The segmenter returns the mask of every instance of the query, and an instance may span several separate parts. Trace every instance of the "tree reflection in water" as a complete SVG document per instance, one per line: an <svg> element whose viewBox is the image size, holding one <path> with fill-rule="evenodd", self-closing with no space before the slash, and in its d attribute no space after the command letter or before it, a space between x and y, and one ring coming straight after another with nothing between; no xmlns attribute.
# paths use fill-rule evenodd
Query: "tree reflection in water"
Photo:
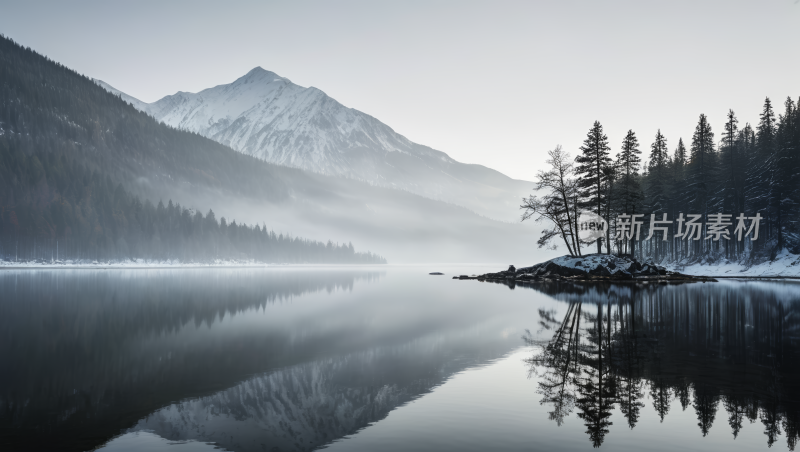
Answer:
<svg viewBox="0 0 800 452"><path fill-rule="evenodd" d="M789 450L794 450L797 441L800 406L800 388L797 383L800 327L800 291L795 283L729 283L639 286L631 285L581 285L553 282L526 285L568 303L565 316L559 320L554 311L539 310L541 330L553 330L550 340L540 341L529 331L522 339L538 351L525 361L529 364L529 376L539 375L538 391L542 396L542 403L553 407L548 416L560 426L573 410L584 423L593 447L601 446L612 425L610 417L617 405L631 430L636 426L648 391L655 411L662 422L669 413L672 402L677 399L684 411L690 407L695 411L698 427L703 437L708 434L723 408L735 440L747 418L752 424L760 419L768 446L772 447L781 433L786 436Z"/></svg>

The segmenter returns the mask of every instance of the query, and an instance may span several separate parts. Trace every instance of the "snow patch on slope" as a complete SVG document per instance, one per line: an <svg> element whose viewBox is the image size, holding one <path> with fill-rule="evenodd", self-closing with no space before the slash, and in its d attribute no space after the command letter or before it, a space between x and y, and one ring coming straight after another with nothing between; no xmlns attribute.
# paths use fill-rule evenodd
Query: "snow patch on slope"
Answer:
<svg viewBox="0 0 800 452"><path fill-rule="evenodd" d="M776 256L774 260L764 262L750 266L724 260L720 262L710 263L698 263L691 265L682 266L679 264L665 264L665 267L673 271L679 271L683 273L701 276L726 276L735 277L739 276L756 277L769 277L773 276L788 277L800 277L800 255L793 254L785 250Z"/></svg>

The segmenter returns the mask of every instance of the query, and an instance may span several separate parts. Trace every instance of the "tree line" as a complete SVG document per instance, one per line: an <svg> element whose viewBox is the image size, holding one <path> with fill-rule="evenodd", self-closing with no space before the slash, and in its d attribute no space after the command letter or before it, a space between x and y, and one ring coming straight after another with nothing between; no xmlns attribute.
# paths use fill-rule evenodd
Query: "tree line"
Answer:
<svg viewBox="0 0 800 452"><path fill-rule="evenodd" d="M548 225L538 241L540 247L563 243L571 255L580 255L586 243L580 239L580 214L587 211L606 220L605 237L596 241L597 252L633 254L639 258L651 257L657 260L686 261L725 258L731 260L773 258L783 250L800 254L800 108L790 97L785 100L782 113L776 114L771 100L766 98L757 126L740 125L735 113L729 109L718 140L705 113L700 115L688 148L681 137L670 153L667 138L658 130L649 147L648 159L643 163L640 141L632 129L627 132L614 159L611 155L612 148L599 120L593 123L575 159L559 146L548 152L547 169L537 173L535 189L542 193L524 198L522 219L547 220ZM675 236L683 232L677 220L683 216L702 215L702 233L699 241ZM749 218L761 217L758 238L751 234L739 240L733 236L740 213ZM706 239L710 215L731 214L730 222L722 228L729 239ZM620 225L617 218L628 218L639 214L643 220L640 237L622 230L629 225ZM651 230L651 220L663 220L665 213L669 222Z"/></svg>

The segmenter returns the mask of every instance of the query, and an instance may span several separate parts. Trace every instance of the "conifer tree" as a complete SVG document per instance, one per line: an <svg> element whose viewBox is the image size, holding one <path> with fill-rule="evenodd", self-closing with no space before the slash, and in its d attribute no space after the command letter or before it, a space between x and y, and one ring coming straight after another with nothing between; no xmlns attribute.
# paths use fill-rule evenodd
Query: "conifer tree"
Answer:
<svg viewBox="0 0 800 452"><path fill-rule="evenodd" d="M798 191L800 191L800 176L798 172L798 149L795 141L796 133L796 106L791 98L787 98L784 104L785 112L780 117L775 136L775 166L770 192L770 210L777 242L777 250L782 250L786 244L786 234L795 231L797 223L796 212L798 205Z"/></svg>
<svg viewBox="0 0 800 452"><path fill-rule="evenodd" d="M648 168L646 208L647 213L653 214L657 214L667 213L668 206L667 191L669 184L669 157L666 139L661 133L659 129L653 143L651 145L651 150ZM647 242L653 250L656 258L660 258L663 251L663 244L660 236L654 240Z"/></svg>
<svg viewBox="0 0 800 452"><path fill-rule="evenodd" d="M677 179L682 180L684 176L684 170L687 159L686 149L684 144L681 137L674 152L674 156L673 160L675 165L675 175Z"/></svg>
<svg viewBox="0 0 800 452"><path fill-rule="evenodd" d="M671 164L669 194L670 218L676 218L680 212L686 213L685 190L685 179L687 159L687 155L686 148L681 137L674 152ZM684 247L680 239L674 238L677 233L677 225L673 223L672 236L673 258L677 260L681 257Z"/></svg>
<svg viewBox="0 0 800 452"><path fill-rule="evenodd" d="M623 214L630 215L639 212L643 196L640 182L639 181L639 172L641 161L638 139L633 131L629 130L623 140L621 152L617 154L617 159L615 163L618 173L618 179L616 183L615 198L616 211ZM634 241L630 240L630 253L634 253ZM624 248L627 248L628 242L621 237L625 244Z"/></svg>
<svg viewBox="0 0 800 452"><path fill-rule="evenodd" d="M756 146L756 138L755 131L748 122L739 132L737 139L737 147L740 157L740 161L745 168L742 170L744 179L741 200L741 207L740 212L753 212L751 198L755 195L751 190L753 187L749 179L751 169L755 159L754 157L757 153ZM747 239L741 242L737 242L738 251L740 254L744 252Z"/></svg>
<svg viewBox="0 0 800 452"><path fill-rule="evenodd" d="M661 133L659 129L651 148L648 171L650 179L648 185L649 190L648 205L648 209L650 213L656 213L665 211L667 206L666 193L668 163L669 159L666 139Z"/></svg>
<svg viewBox="0 0 800 452"><path fill-rule="evenodd" d="M610 149L607 138L599 121L595 121L580 149L582 153L576 157L577 166L574 173L580 178L578 186L581 192L581 206L606 219L606 205L608 201L606 191L609 173L608 168L611 162L609 155ZM601 253L602 240L597 240L597 252Z"/></svg>
<svg viewBox="0 0 800 452"><path fill-rule="evenodd" d="M718 191L719 197L719 211L738 214L744 210L744 172L743 159L740 158L738 121L733 111L729 109L720 147L720 168L719 177L720 187ZM734 249L726 244L725 250L727 258L733 258ZM729 235L734 231L729 227Z"/></svg>
<svg viewBox="0 0 800 452"><path fill-rule="evenodd" d="M771 237L771 225L769 218L771 188L774 170L776 162L774 149L776 129L775 116L770 99L766 98L755 134L755 152L753 152L749 161L746 185L748 196L747 210L753 215L758 212L767 219L761 232L763 239L753 244L759 250Z"/></svg>
<svg viewBox="0 0 800 452"><path fill-rule="evenodd" d="M686 186L690 206L696 214L701 214L705 221L713 200L712 195L715 167L714 135L706 116L701 113L692 139L691 150L691 158L687 168L687 182ZM704 241L694 241L695 252L701 252Z"/></svg>

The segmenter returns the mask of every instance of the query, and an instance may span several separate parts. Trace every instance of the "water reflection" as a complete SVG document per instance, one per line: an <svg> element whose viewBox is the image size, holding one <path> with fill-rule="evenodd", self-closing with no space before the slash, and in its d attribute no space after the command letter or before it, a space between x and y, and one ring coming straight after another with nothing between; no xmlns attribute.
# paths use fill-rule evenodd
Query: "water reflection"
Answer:
<svg viewBox="0 0 800 452"><path fill-rule="evenodd" d="M518 339L526 320L537 312L529 297L489 304L485 302L493 287L454 286L447 280L398 274L393 277L367 270L214 270L17 271L0 273L0 362L11 364L0 367L0 450L92 450L123 432L148 430L170 440L212 442L228 450L313 450L383 419L391 410L436 388L458 371L490 361L519 346Z"/></svg>
<svg viewBox="0 0 800 452"><path fill-rule="evenodd" d="M132 430L149 430L171 440L200 439L237 451L276 450L312 450L357 431L386 417L390 411L430 391L455 373L480 362L473 359L454 360L446 352L448 345L430 343L357 353L342 357L322 359L255 377L228 389L206 396L174 404L157 411L139 422Z"/></svg>
<svg viewBox="0 0 800 452"><path fill-rule="evenodd" d="M722 283L663 286L539 284L505 290L492 284L448 280L405 271L349 270L217 270L13 271L0 273L0 450L92 450L119 434L204 445L210 443L227 450L312 450L325 447L362 450L457 447L461 450L518 450L528 444L574 451L601 445L619 450L639 450L644 442L666 430L688 436L678 421L690 416L692 437L710 433L706 446L723 430L740 439L733 445L751 450L752 424L765 434L764 444L796 444L799 397L797 393L800 285L777 283ZM540 348L527 362L536 382L526 380L519 354L527 343ZM538 317L541 323L520 342L519 337ZM535 401L542 398L549 415Z"/></svg>
<svg viewBox="0 0 800 452"><path fill-rule="evenodd" d="M790 450L795 450L800 419L800 360L800 287L796 283L724 282L713 284L655 285L586 285L552 282L527 286L568 303L566 314L558 319L553 311L539 311L541 330L553 332L547 340L541 341L529 332L523 339L528 344L537 346L538 352L527 360L530 374L539 376L538 387L542 402L550 406L549 418L560 426L573 411L583 421L591 444L599 448L612 428L611 413L619 408L631 430L636 426L647 397L662 422L669 413L672 400L678 399L683 410L695 410L699 432L705 437L714 425L721 405L735 439L746 421L761 422L767 445L771 447L783 432Z"/></svg>
<svg viewBox="0 0 800 452"><path fill-rule="evenodd" d="M382 272L274 272L202 270L102 271L78 270L74 271L0 272L0 331L4 337L0 342L0 423L3 427L1 441L12 448L90 450L167 403L227 387L254 373L304 360L318 352L313 345L287 335L281 330L232 332L224 337L203 334L235 315L289 302L292 298L319 291L351 291L356 281L370 282L381 278Z"/></svg>

